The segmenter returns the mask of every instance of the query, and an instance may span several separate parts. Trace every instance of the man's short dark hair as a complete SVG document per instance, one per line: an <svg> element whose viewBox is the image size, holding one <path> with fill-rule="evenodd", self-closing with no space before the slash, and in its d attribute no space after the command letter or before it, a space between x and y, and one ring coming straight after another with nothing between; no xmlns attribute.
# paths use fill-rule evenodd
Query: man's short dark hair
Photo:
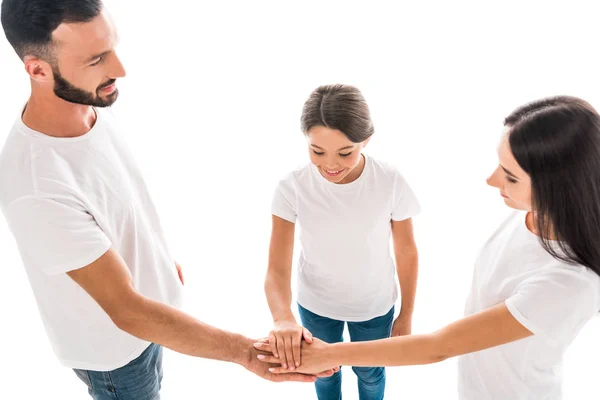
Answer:
<svg viewBox="0 0 600 400"><path fill-rule="evenodd" d="M3 0L1 8L1 21L6 37L20 58L24 59L28 54L48 61L52 61L52 33L61 23L79 23L88 22L100 14L102 10L102 0Z"/></svg>

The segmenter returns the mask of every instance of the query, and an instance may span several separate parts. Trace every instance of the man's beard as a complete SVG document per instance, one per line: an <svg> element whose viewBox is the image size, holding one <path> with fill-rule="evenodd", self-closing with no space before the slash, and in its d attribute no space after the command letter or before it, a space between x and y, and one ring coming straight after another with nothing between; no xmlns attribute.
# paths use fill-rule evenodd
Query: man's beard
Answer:
<svg viewBox="0 0 600 400"><path fill-rule="evenodd" d="M109 95L105 99L101 98L99 94L100 90L113 84L116 80L113 79L101 85L96 89L96 93L88 92L75 86L66 80L60 73L57 68L53 68L53 74L55 82L54 88L54 92L56 96L68 102L78 104L102 108L111 106L118 99L118 90L116 89Z"/></svg>

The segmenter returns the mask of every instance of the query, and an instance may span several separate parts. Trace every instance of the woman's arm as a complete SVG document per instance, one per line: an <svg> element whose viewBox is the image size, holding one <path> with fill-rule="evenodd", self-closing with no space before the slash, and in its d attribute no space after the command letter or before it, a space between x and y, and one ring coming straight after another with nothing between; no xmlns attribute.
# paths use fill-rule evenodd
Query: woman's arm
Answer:
<svg viewBox="0 0 600 400"><path fill-rule="evenodd" d="M314 344L303 344L302 350L303 364L296 372L307 372L324 370L340 365L363 366L397 366L435 363L456 356L486 349L528 337L533 334L517 321L508 310L505 303L493 307L455 322L432 334L405 336L373 341L329 344L314 339ZM290 371L275 367L271 372L284 373ZM259 349L269 347L262 343L254 345ZM274 362L272 358L263 356L260 360Z"/></svg>
<svg viewBox="0 0 600 400"><path fill-rule="evenodd" d="M393 325L392 332L392 336L410 335L412 330L412 321L416 292L418 273L418 253L414 237L412 219L409 218L402 221L392 221L392 235L398 280L401 290L401 310Z"/></svg>

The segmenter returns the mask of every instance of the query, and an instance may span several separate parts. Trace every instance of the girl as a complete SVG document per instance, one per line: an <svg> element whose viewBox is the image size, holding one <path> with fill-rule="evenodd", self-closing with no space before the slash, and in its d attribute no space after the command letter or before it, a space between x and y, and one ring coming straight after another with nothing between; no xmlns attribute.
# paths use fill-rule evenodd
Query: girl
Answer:
<svg viewBox="0 0 600 400"><path fill-rule="evenodd" d="M327 345L315 339L313 344L302 346L302 366L296 372L308 372L340 365L376 365L383 366L433 363L462 354L459 363L459 393L461 399L561 399L561 379L560 370L563 353L581 329L600 309L600 160L600 116L588 103L580 99L562 96L540 100L519 108L505 119L505 131L499 149L499 165L488 179L488 185L498 188L507 206L516 209L488 240L478 257L470 295L466 307L466 317L432 334L403 337L358 344ZM256 345L260 349L267 349L269 340ZM278 361L273 357L261 357L265 361ZM278 367L275 372L289 371Z"/></svg>
<svg viewBox="0 0 600 400"><path fill-rule="evenodd" d="M313 335L329 343L341 342L346 322L352 342L410 334L417 278L417 251L414 240L411 218L419 212L419 205L411 189L397 170L362 153L374 132L367 104L358 89L343 84L318 87L304 105L301 121L302 129L306 137L311 163L291 173L278 184L272 207L272 231L265 292L275 325L270 334L271 350L291 372L301 365L300 347L302 339L311 341ZM360 400L383 399L386 375L384 369L365 366L353 368L357 376ZM300 326L291 311L291 290L290 285L295 228L296 222L300 227L300 242L302 246L299 263L298 307L301 320ZM341 399L341 370L331 377L319 379L315 384L318 399ZM402 294L401 312L394 321L394 305L398 297L395 277L396 273L390 252L390 234L393 238L397 271Z"/></svg>

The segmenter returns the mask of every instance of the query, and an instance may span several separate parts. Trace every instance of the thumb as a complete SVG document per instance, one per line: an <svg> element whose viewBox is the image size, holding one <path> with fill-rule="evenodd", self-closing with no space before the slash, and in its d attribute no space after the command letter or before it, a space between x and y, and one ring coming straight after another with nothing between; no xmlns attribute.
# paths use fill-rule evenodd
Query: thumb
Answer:
<svg viewBox="0 0 600 400"><path fill-rule="evenodd" d="M308 329L304 328L303 329L303 336L307 343L312 343L313 339L313 337L311 333Z"/></svg>

